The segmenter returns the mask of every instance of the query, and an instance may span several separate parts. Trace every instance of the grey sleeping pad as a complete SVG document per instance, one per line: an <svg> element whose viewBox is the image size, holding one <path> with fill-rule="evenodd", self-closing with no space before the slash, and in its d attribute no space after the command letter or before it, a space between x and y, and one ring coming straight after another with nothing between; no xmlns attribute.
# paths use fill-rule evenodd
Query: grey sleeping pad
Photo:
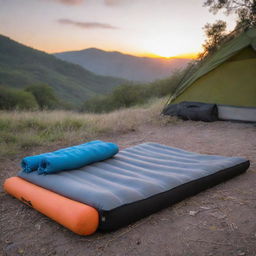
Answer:
<svg viewBox="0 0 256 256"><path fill-rule="evenodd" d="M128 148L121 151L112 158L104 161L92 164L76 170L64 171L57 174L39 175L35 172L27 173L21 172L17 175L35 184L77 201L87 204L94 207L100 211L109 211L119 207L146 199L179 186L213 174L248 161L244 158L209 155L204 155L183 150L154 143L146 143Z"/></svg>

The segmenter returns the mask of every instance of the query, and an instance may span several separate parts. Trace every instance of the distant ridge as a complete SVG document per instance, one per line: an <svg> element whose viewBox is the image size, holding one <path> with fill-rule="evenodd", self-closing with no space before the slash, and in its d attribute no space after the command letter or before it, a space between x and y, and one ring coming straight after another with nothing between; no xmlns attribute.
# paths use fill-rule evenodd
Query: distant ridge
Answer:
<svg viewBox="0 0 256 256"><path fill-rule="evenodd" d="M173 58L167 59L161 58L139 57L131 55L125 54L115 51L110 52L101 50L96 48L88 48L88 49L77 51L71 51L53 54L60 59L73 63L80 65L85 68L97 74L118 77L129 80L136 81L145 82L149 82L157 79L164 78L169 76L177 69L185 67L192 59L177 58Z"/></svg>
<svg viewBox="0 0 256 256"><path fill-rule="evenodd" d="M63 100L76 105L80 104L90 97L99 94L103 94L111 91L115 87L127 81L122 79L97 75L81 67L59 59L51 55L23 45L7 37L0 35L0 85L15 88L23 88L29 85L40 83L45 83L53 87L58 97Z"/></svg>

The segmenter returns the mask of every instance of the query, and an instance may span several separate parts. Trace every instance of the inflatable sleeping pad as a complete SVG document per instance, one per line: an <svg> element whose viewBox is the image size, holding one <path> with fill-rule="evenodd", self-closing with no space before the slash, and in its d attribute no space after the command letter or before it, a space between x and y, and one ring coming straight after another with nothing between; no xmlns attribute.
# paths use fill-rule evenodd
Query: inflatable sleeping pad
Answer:
<svg viewBox="0 0 256 256"><path fill-rule="evenodd" d="M154 143L144 143L123 150L110 159L83 167L79 169L61 172L54 174L40 175L36 172L27 173L20 171L17 177L7 179L4 186L6 191L46 215L75 232L84 235L93 233L97 229L108 232L137 220L192 195L246 171L249 166L249 161L243 158L199 154Z"/></svg>

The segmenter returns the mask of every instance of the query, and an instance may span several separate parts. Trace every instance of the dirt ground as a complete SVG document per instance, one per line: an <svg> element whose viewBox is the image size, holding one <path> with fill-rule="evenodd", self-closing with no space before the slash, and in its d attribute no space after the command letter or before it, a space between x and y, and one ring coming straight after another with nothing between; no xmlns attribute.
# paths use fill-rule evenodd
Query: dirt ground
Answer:
<svg viewBox="0 0 256 256"><path fill-rule="evenodd" d="M185 256L242 256L247 255L256 256L256 126L252 124L221 122L208 123L187 121L188 122L178 121L161 126L154 124L141 126L136 130L128 134L118 135L113 134L100 139L116 142L122 148L149 141L156 142L201 153L218 154L229 156L239 156L248 158L251 162L251 166L247 172L241 175L152 215L129 226L110 233L101 233L97 232L93 235L86 237L79 236L75 234L3 192L1 187L0 197L1 207L0 225L1 247L0 255L43 255L47 256L54 255L88 256L105 255L136 256L134 255ZM15 175L19 169L20 155L15 159L1 162L1 169L0 173L1 183L8 177Z"/></svg>

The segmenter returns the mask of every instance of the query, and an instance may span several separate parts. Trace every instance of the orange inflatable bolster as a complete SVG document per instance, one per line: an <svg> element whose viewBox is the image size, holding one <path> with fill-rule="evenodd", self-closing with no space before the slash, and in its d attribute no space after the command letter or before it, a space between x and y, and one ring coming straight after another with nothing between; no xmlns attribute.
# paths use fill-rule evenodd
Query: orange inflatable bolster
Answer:
<svg viewBox="0 0 256 256"><path fill-rule="evenodd" d="M80 235L89 235L93 233L97 230L99 223L99 216L98 211L94 208L85 204L72 200L50 191L26 181L18 177L11 177L5 181L4 186L5 191L18 199L42 213L52 219L74 232Z"/></svg>

